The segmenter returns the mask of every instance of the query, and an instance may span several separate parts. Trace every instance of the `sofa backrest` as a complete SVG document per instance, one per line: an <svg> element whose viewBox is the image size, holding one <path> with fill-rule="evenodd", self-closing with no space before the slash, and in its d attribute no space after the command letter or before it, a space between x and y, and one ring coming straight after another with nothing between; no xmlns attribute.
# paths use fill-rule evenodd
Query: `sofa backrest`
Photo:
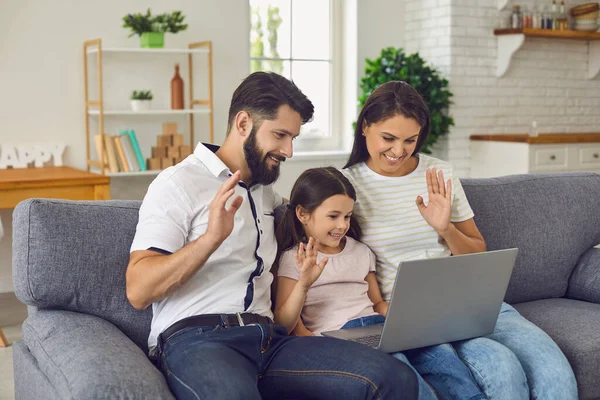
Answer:
<svg viewBox="0 0 600 400"><path fill-rule="evenodd" d="M147 340L152 314L150 307L143 311L135 310L127 301L125 287L125 272L129 257L129 251L138 221L139 201L76 201L41 199L29 199L18 204L13 213L13 274L15 293L21 301L31 306L75 311L98 316L114 324L146 352Z"/></svg>
<svg viewBox="0 0 600 400"><path fill-rule="evenodd" d="M506 301L510 303L565 296L570 275L580 256L591 247L600 243L600 175L582 172L574 173L527 175L517 175L486 179L465 179L461 181L470 204L475 214L475 221L486 241L488 250L518 247L519 251L516 263L506 296Z"/></svg>

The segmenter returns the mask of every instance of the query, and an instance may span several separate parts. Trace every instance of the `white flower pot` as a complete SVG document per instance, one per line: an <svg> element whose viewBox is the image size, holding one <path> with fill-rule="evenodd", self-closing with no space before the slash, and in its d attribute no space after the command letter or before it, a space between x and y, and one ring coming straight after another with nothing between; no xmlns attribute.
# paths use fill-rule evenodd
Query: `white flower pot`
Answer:
<svg viewBox="0 0 600 400"><path fill-rule="evenodd" d="M149 110L150 108L151 100L131 100L130 102L132 110L137 112L138 111L142 111Z"/></svg>

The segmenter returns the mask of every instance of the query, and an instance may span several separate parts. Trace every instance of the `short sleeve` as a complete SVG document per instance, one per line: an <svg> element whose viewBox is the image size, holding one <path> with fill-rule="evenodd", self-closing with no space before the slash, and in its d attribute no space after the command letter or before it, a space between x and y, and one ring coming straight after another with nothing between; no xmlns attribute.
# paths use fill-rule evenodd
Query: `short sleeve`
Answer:
<svg viewBox="0 0 600 400"><path fill-rule="evenodd" d="M300 279L299 278L299 273L298 269L296 265L295 258L296 247L295 247L287 251L282 254L279 263L278 276L285 277L296 280Z"/></svg>
<svg viewBox="0 0 600 400"><path fill-rule="evenodd" d="M169 179L157 178L150 186L143 200L139 213L139 218L134 238L129 252L151 249L173 253L185 246L190 227L191 209L179 187Z"/></svg>
<svg viewBox="0 0 600 400"><path fill-rule="evenodd" d="M376 272L376 257L373 251L367 247L369 258L369 272Z"/></svg>
<svg viewBox="0 0 600 400"><path fill-rule="evenodd" d="M458 177L452 177L452 201L451 222L462 222L470 219L474 217L474 214L471 208L461 183Z"/></svg>

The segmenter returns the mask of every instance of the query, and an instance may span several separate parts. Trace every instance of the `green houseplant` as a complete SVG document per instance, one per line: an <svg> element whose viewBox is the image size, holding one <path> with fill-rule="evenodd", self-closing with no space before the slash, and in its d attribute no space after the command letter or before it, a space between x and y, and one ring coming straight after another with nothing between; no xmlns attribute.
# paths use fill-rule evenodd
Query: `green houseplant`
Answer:
<svg viewBox="0 0 600 400"><path fill-rule="evenodd" d="M131 95L130 101L131 109L134 111L142 111L150 109L151 100L153 99L153 95L150 90L142 91L138 91L134 90Z"/></svg>
<svg viewBox="0 0 600 400"><path fill-rule="evenodd" d="M164 48L164 32L176 33L187 29L188 25L183 23L185 17L181 11L174 11L171 13L166 13L154 15L151 13L151 9L147 9L146 14L139 13L129 14L123 17L123 27L131 30L129 37L136 35L140 35L140 45L144 48Z"/></svg>
<svg viewBox="0 0 600 400"><path fill-rule="evenodd" d="M390 47L382 50L379 57L372 60L367 58L364 75L361 79L360 86L362 92L358 100L360 108L362 107L371 93L383 83L394 80L404 81L413 86L423 98L430 111L430 130L428 138L421 151L430 155L432 145L437 142L440 136L445 135L449 132L449 127L454 125L453 119L447 115L451 100L452 94L448 89L448 81L440 76L437 70L427 65L418 53L406 55L403 50Z"/></svg>

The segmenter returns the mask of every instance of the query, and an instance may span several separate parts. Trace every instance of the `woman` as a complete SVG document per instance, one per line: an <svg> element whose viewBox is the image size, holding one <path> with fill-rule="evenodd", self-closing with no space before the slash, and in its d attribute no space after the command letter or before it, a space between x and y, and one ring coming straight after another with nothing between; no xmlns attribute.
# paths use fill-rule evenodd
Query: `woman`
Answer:
<svg viewBox="0 0 600 400"><path fill-rule="evenodd" d="M418 153L427 139L429 128L429 111L419 94L409 85L403 82L396 81L383 84L371 94L360 113L357 121L353 148L349 160L342 171L357 189L355 212L363 228L362 241L373 250L377 258L377 276L384 299L388 301L399 262L403 260L463 254L486 251L485 242L473 219L473 214L458 178L454 176L452 166L446 162ZM522 399L556 400L577 399L576 381L570 365L558 347L546 333L528 321L509 305L503 304L494 333L486 337L452 343L453 348L470 369L481 388L489 399ZM422 353L405 352L413 365L425 365L427 360L414 360ZM426 367L418 371L431 382L438 378L429 375Z"/></svg>

